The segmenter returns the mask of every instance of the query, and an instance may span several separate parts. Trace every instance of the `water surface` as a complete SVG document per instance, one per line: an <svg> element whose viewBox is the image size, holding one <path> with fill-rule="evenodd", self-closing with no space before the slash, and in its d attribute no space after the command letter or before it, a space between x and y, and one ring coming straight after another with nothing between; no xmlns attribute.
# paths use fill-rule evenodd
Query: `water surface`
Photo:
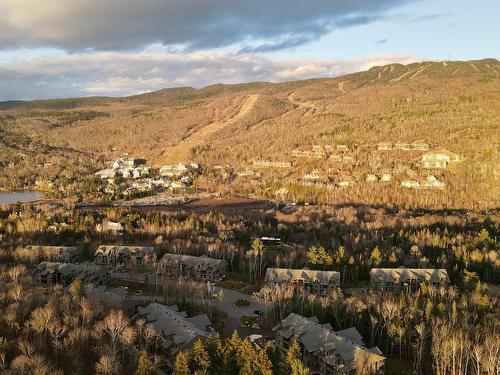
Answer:
<svg viewBox="0 0 500 375"><path fill-rule="evenodd" d="M12 192L0 192L0 204L14 204L18 202L30 202L38 200L41 198L40 192L34 191L16 191Z"/></svg>

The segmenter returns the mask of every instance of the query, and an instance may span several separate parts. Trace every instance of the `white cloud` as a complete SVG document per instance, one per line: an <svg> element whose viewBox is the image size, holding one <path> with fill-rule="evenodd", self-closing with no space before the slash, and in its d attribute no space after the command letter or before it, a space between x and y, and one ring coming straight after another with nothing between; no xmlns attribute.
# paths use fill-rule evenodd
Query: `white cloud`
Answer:
<svg viewBox="0 0 500 375"><path fill-rule="evenodd" d="M96 95L128 95L157 90L169 87L187 86L200 87L215 83L234 83L258 81L278 82L301 79L335 76L366 69L375 65L382 65L393 62L407 63L419 60L412 56L391 55L385 56L374 56L351 60L278 59L255 53L238 54L218 52L195 52L173 53L152 49L146 49L141 52L105 52L70 54L61 54L31 58L11 60L0 64L0 100L65 97Z"/></svg>

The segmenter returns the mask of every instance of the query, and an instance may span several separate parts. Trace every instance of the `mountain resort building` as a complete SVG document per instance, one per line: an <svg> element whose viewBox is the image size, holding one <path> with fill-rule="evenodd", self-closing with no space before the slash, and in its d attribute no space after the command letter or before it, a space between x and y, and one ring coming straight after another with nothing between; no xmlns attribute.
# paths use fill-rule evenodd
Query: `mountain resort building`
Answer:
<svg viewBox="0 0 500 375"><path fill-rule="evenodd" d="M433 285L437 287L447 287L450 283L450 279L445 269L413 269L402 267L397 268L373 268L370 272L370 283L373 290L381 292L398 292L404 290L415 291L419 289L421 284Z"/></svg>
<svg viewBox="0 0 500 375"><path fill-rule="evenodd" d="M285 284L290 284L294 286L297 293L308 293L315 294L319 296L328 296L340 286L340 273L335 271L320 271L305 269L268 268L266 272L265 279L266 283L278 285Z"/></svg>

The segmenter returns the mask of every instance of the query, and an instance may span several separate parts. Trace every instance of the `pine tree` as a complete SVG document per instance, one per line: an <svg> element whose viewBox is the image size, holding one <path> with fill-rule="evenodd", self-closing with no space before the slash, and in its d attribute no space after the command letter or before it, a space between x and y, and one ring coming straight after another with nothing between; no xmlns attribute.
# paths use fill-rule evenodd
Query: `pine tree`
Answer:
<svg viewBox="0 0 500 375"><path fill-rule="evenodd" d="M176 357L175 364L175 374L178 375L190 375L190 370L188 364L187 358L183 352L179 352Z"/></svg>
<svg viewBox="0 0 500 375"><path fill-rule="evenodd" d="M224 374L238 374L239 370L238 368L237 357L238 350L241 344L241 340L236 331L236 329L231 336L227 341L225 346L224 355L224 361L223 366L224 370Z"/></svg>
<svg viewBox="0 0 500 375"><path fill-rule="evenodd" d="M370 259L373 265L377 266L381 263L382 259L381 253L377 245L372 251Z"/></svg>
<svg viewBox="0 0 500 375"><path fill-rule="evenodd" d="M193 348L189 351L188 358L188 362L190 366L191 370L196 371L202 372L204 371L208 371L210 367L210 359L208 354L204 347L203 343L199 340L195 342Z"/></svg>
<svg viewBox="0 0 500 375"><path fill-rule="evenodd" d="M309 369L304 366L301 360L301 356L300 347L296 339L294 339L291 344L286 354L285 362L287 371L290 375L309 375Z"/></svg>
<svg viewBox="0 0 500 375"><path fill-rule="evenodd" d="M79 297L83 295L84 293L84 288L81 280L77 278L71 284L69 288L69 293L74 297Z"/></svg>
<svg viewBox="0 0 500 375"><path fill-rule="evenodd" d="M206 350L209 356L211 365L211 372L218 373L222 372L222 367L224 359L224 346L219 336L217 335L211 335L207 340L205 344Z"/></svg>
<svg viewBox="0 0 500 375"><path fill-rule="evenodd" d="M152 375L155 373L155 369L153 365L146 352L142 351L139 356L137 369L136 370L135 375Z"/></svg>

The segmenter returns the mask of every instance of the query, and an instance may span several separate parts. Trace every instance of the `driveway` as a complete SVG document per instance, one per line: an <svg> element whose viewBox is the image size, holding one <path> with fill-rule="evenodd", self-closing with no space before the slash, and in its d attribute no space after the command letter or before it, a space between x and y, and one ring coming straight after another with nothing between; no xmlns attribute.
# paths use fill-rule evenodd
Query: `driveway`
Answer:
<svg viewBox="0 0 500 375"><path fill-rule="evenodd" d="M257 329L245 327L241 327L239 321L240 317L244 315L249 316L257 316L254 312L256 310L264 311L264 304L259 300L254 299L251 295L245 294L235 290L231 289L216 287L222 290L224 294L223 299L220 303L216 303L219 309L226 313L228 317L228 320L226 326L226 332L229 336L235 329L242 338L254 334L261 334L265 335L270 333L265 331ZM125 281L134 282L145 282L145 274L112 273L111 276ZM131 295L130 298L141 302L156 301L160 303L164 301L162 296ZM244 299L251 303L247 306L238 307L233 304L239 299ZM150 282L155 279L152 277L149 280ZM199 300L197 301L200 303L203 301Z"/></svg>
<svg viewBox="0 0 500 375"><path fill-rule="evenodd" d="M221 288L224 294L224 297L219 306L219 308L227 314L231 318L239 318L243 315L257 315L253 312L256 310L264 311L264 305L262 302L255 300L252 296L230 289L225 288ZM241 306L243 307L234 306L234 304L238 299L242 299L246 300L250 302L250 306Z"/></svg>

